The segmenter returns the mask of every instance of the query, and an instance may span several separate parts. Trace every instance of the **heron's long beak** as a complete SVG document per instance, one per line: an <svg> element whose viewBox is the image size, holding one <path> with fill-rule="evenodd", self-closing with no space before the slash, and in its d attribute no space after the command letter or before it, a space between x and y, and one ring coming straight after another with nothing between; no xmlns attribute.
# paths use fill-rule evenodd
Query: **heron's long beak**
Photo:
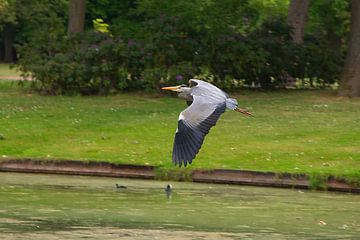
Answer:
<svg viewBox="0 0 360 240"><path fill-rule="evenodd" d="M178 92L180 89L181 85L177 86L173 86L160 88L163 90L167 90L174 91Z"/></svg>

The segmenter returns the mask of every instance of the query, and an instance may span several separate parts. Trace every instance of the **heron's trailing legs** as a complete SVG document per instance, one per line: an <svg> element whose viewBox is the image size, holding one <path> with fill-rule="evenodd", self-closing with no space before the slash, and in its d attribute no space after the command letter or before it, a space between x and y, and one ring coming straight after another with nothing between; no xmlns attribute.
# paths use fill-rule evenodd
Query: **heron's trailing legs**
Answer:
<svg viewBox="0 0 360 240"><path fill-rule="evenodd" d="M246 109L238 108L238 107L234 109L236 111L246 115L252 116L252 113Z"/></svg>
<svg viewBox="0 0 360 240"><path fill-rule="evenodd" d="M243 114L250 116L252 116L251 112L246 109L238 108L238 103L236 99L232 98L226 98L226 107L229 109L234 110Z"/></svg>

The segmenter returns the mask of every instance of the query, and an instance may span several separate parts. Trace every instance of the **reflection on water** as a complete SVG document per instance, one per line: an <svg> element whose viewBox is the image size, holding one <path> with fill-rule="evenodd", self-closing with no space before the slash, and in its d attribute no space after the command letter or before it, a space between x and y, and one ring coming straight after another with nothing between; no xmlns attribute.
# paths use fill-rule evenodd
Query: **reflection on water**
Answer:
<svg viewBox="0 0 360 240"><path fill-rule="evenodd" d="M332 193L238 186L155 181L114 178L35 174L0 173L0 239L78 239L82 238L99 239L230 239L238 238L267 239L360 239L360 195L337 193ZM172 184L169 190L167 184Z"/></svg>

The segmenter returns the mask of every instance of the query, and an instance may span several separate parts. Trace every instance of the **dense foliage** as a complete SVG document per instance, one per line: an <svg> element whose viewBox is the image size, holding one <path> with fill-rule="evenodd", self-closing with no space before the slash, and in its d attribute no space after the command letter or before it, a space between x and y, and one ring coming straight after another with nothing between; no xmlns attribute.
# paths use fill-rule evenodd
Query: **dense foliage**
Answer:
<svg viewBox="0 0 360 240"><path fill-rule="evenodd" d="M313 5L305 41L302 45L294 45L290 39L291 30L286 23L287 1L278 0L266 1L253 0L241 1L234 0L214 1L197 0L193 1L163 1L159 0L121 1L103 0L99 1L89 0L87 6L87 33L69 38L66 33L68 11L66 1L43 1L34 7L27 1L17 0L29 9L26 13L18 13L19 22L26 20L31 23L24 30L17 49L19 57L18 65L25 75L31 75L35 80L33 84L35 88L48 94L104 94L118 91L144 89L154 90L165 84L185 83L187 79L195 77L214 82L221 87L229 89L245 86L260 86L266 88L293 86L310 86L322 87L336 82L343 62L343 52L341 45L347 29L347 25L332 24L331 19L326 15L326 11L334 12L337 18L346 19L348 14L346 1L337 0L327 1L318 1ZM335 39L339 41L338 45L334 46ZM324 26L317 30L316 26Z"/></svg>

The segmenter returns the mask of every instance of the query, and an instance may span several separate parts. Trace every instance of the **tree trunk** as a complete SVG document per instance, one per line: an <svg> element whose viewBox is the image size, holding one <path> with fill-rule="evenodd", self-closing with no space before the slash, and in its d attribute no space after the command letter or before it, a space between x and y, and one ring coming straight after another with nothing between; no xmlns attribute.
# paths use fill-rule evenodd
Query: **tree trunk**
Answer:
<svg viewBox="0 0 360 240"><path fill-rule="evenodd" d="M294 43L299 44L303 43L304 27L307 19L310 0L291 0L288 11L288 16L287 21L290 26L291 26L293 30L291 35Z"/></svg>
<svg viewBox="0 0 360 240"><path fill-rule="evenodd" d="M85 16L86 5L86 1L84 0L70 0L69 7L69 15L68 34L70 35L76 33L80 33L84 32Z"/></svg>
<svg viewBox="0 0 360 240"><path fill-rule="evenodd" d="M349 46L345 62L345 65L341 77L339 92L339 96L347 96L351 97L360 96L360 0L351 0L351 22L350 37Z"/></svg>
<svg viewBox="0 0 360 240"><path fill-rule="evenodd" d="M15 61L15 57L13 44L14 34L14 27L10 24L6 24L4 27L4 61L8 63L11 63Z"/></svg>

